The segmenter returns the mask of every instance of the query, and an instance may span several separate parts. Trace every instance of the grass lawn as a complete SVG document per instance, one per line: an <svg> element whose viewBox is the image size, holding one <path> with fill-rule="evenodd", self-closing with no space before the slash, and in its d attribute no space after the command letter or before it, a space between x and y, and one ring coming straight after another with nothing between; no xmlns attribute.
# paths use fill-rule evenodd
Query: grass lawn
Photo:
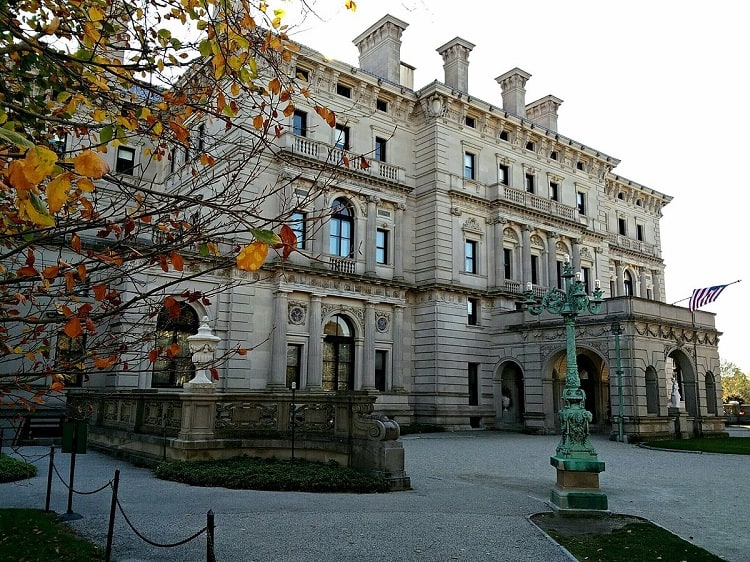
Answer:
<svg viewBox="0 0 750 562"><path fill-rule="evenodd" d="M35 476L37 474L37 470L36 466L24 462L15 458L2 454L4 455L0 455L0 482L11 482Z"/></svg>
<svg viewBox="0 0 750 562"><path fill-rule="evenodd" d="M98 562L104 560L104 553L102 549L77 535L63 523L58 521L56 514L32 509L0 509L0 562L46 562L50 561L69 562Z"/></svg>
<svg viewBox="0 0 750 562"><path fill-rule="evenodd" d="M750 455L750 437L712 437L708 438L700 438L669 440L648 441L646 445L660 448L690 451L697 451L711 453L735 454Z"/></svg>
<svg viewBox="0 0 750 562"><path fill-rule="evenodd" d="M230 459L210 461L185 461L161 463L154 471L158 478L175 481L197 486L210 486L234 489L247 489L283 491L373 493L390 491L390 485L385 477L341 466L335 463L327 464L309 462L302 460L295 461L246 457L238 457Z"/></svg>
<svg viewBox="0 0 750 562"><path fill-rule="evenodd" d="M564 547L580 561L593 562L623 562L646 561L673 562L722 562L721 558L699 547L644 519L632 516L616 515L595 518L583 517L557 517L550 513L533 515L532 520L552 538Z"/></svg>

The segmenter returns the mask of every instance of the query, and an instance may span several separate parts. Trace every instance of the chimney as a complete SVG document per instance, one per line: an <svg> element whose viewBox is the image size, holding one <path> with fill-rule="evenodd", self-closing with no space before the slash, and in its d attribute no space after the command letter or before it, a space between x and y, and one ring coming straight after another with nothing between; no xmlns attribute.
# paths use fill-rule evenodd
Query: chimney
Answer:
<svg viewBox="0 0 750 562"><path fill-rule="evenodd" d="M564 101L552 95L548 95L527 105L525 109L527 118L535 122L552 131L557 131L557 126L558 108Z"/></svg>
<svg viewBox="0 0 750 562"><path fill-rule="evenodd" d="M401 36L408 24L390 15L386 15L352 41L359 50L359 66L363 70L394 83L400 83L401 65L400 56Z"/></svg>
<svg viewBox="0 0 750 562"><path fill-rule="evenodd" d="M457 37L437 49L437 52L442 56L444 63L445 85L451 88L464 92L468 92L468 58L469 54L476 45Z"/></svg>
<svg viewBox="0 0 750 562"><path fill-rule="evenodd" d="M521 117L525 117L525 84L531 75L517 67L495 78L496 82L502 87L503 110L514 114Z"/></svg>

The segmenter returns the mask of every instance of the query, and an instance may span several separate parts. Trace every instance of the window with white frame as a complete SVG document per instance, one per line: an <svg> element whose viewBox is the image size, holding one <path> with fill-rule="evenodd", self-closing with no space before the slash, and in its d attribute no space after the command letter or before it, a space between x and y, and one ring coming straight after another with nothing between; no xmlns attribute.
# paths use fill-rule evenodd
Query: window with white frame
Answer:
<svg viewBox="0 0 750 562"><path fill-rule="evenodd" d="M115 170L118 173L133 175L135 164L135 151L133 148L122 146L118 146L117 152Z"/></svg>
<svg viewBox="0 0 750 562"><path fill-rule="evenodd" d="M386 162L386 155L387 139L380 137L375 137L375 148L374 155L376 160L382 162Z"/></svg>
<svg viewBox="0 0 750 562"><path fill-rule="evenodd" d="M465 240L465 272L474 274L478 273L478 242L475 240Z"/></svg>
<svg viewBox="0 0 750 562"><path fill-rule="evenodd" d="M387 264L389 259L388 251L389 241L389 231L385 229L377 229L376 234L376 263L381 264Z"/></svg>
<svg viewBox="0 0 750 562"><path fill-rule="evenodd" d="M464 152L464 178L473 180L476 179L476 171L475 167L476 163L476 154L469 152Z"/></svg>
<svg viewBox="0 0 750 562"><path fill-rule="evenodd" d="M349 202L342 198L335 200L332 206L332 214L330 220L330 241L329 250L331 255L342 257L351 257L354 243L353 231L354 223L354 214Z"/></svg>
<svg viewBox="0 0 750 562"><path fill-rule="evenodd" d="M292 121L292 130L293 134L304 137L308 136L307 135L307 113L303 111L299 110L295 110L293 114Z"/></svg>
<svg viewBox="0 0 750 562"><path fill-rule="evenodd" d="M498 164L498 183L505 185L510 185L510 169L508 165L502 164Z"/></svg>
<svg viewBox="0 0 750 562"><path fill-rule="evenodd" d="M291 216L289 225L296 237L297 241L297 249L304 249L306 246L306 213L300 211L296 211Z"/></svg>
<svg viewBox="0 0 750 562"><path fill-rule="evenodd" d="M525 190L528 192L533 194L535 191L535 178L534 174L530 173L526 173L525 176Z"/></svg>
<svg viewBox="0 0 750 562"><path fill-rule="evenodd" d="M467 325L479 325L479 300L475 298L469 297L467 300Z"/></svg>
<svg viewBox="0 0 750 562"><path fill-rule="evenodd" d="M586 215L586 197L585 192L577 191L576 196L576 202L578 213L581 215Z"/></svg>
<svg viewBox="0 0 750 562"><path fill-rule="evenodd" d="M342 125L336 125L334 131L334 147L344 150L349 150L350 146L349 137L350 139L350 131L349 127Z"/></svg>

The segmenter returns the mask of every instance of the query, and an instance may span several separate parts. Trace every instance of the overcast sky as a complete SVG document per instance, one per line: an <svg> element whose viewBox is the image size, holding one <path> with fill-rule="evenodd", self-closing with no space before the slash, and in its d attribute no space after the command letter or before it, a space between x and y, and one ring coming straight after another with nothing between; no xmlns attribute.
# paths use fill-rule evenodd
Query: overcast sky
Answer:
<svg viewBox="0 0 750 562"><path fill-rule="evenodd" d="M500 87L493 79L516 66L533 75L526 84L527 103L551 93L564 101L559 110L558 131L564 135L621 160L614 173L674 197L661 220L662 254L666 264L666 299L669 304L689 297L693 289L744 280L727 288L717 301L702 309L716 313L716 328L723 332L719 347L722 358L736 363L744 372L750 371L750 348L745 335L750 308L750 253L741 221L750 221L747 209L749 182L747 169L750 127L750 101L745 99L750 49L749 10L742 1L716 0L712 2L635 0L627 2L526 0L513 2L465 0L358 0L355 14L344 9L344 0L318 0L314 7L323 20L309 16L292 38L330 57L358 66L358 51L351 41L387 13L409 24L402 37L401 61L416 67L414 86L418 89L435 80L443 81L442 59L435 49L458 36L476 45L469 57L469 93L486 102L501 105ZM281 2L291 16L292 4Z"/></svg>

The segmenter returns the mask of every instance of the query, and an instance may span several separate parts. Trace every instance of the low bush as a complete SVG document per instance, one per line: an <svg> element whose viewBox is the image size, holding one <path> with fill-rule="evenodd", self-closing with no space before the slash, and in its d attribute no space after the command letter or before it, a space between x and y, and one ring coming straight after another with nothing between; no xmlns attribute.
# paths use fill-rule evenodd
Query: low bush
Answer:
<svg viewBox="0 0 750 562"><path fill-rule="evenodd" d="M384 476L365 472L351 468L342 467L335 463L324 464L297 460L293 462L289 460L263 459L247 457L239 457L230 459L210 461L191 461L165 462L158 465L154 472L158 478L198 486L280 491L373 493L390 491L390 484Z"/></svg>
<svg viewBox="0 0 750 562"><path fill-rule="evenodd" d="M37 474L37 470L36 466L6 455L0 455L0 482L10 482L24 479L32 477Z"/></svg>

